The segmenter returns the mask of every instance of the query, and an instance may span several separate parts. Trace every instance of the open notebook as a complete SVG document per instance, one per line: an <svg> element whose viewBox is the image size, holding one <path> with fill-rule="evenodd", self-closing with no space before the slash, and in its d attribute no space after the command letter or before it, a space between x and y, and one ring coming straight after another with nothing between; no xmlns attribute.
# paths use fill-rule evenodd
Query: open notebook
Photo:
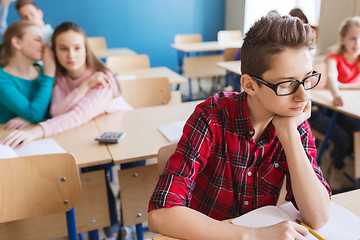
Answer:
<svg viewBox="0 0 360 240"><path fill-rule="evenodd" d="M323 227L315 231L321 236L327 240L360 240L360 218L348 210L333 202L331 202L330 211L330 219ZM289 202L280 206L267 206L256 209L239 217L232 220L233 224L251 227L263 227L273 225L282 221L287 220L295 221L295 219L301 219L299 211ZM315 240L319 240L310 233L306 237L306 239Z"/></svg>
<svg viewBox="0 0 360 240"><path fill-rule="evenodd" d="M54 140L50 138L46 139L43 139L31 142L22 147L13 148L0 144L0 159L12 158L25 156L36 155L50 154L57 153L65 153L66 151Z"/></svg>

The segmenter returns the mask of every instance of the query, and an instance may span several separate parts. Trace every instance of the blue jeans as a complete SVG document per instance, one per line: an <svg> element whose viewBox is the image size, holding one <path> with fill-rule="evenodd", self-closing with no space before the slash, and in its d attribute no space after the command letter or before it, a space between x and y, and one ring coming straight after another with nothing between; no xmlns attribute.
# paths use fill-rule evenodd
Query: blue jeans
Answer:
<svg viewBox="0 0 360 240"><path fill-rule="evenodd" d="M338 118L331 133L330 138L334 142L334 147L330 155L333 160L333 166L338 169L344 168L344 158L353 152L353 134L357 129L357 119L351 117L343 114L339 114ZM327 111L324 110L314 111L308 121L313 129L314 128L320 132L325 134L330 125L332 117L333 111L327 110Z"/></svg>

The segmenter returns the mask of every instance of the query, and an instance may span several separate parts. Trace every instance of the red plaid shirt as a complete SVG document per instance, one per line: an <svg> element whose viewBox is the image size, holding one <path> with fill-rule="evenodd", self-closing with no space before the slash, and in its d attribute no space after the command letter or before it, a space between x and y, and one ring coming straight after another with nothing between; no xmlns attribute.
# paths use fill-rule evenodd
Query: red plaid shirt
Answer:
<svg viewBox="0 0 360 240"><path fill-rule="evenodd" d="M250 122L246 104L246 93L226 93L222 92L211 97L197 106L195 110L186 123L175 153L171 156L164 172L161 176L150 200L148 211L160 208L167 208L178 205L190 207L215 219L222 220L236 217L257 208L267 205L276 205L285 175L287 176L287 191L286 200L291 201L296 204L292 192L288 168L284 151L278 139L273 125L269 124L257 143L253 140L254 130ZM306 121L298 127L304 149L317 176L331 194L330 189L315 161L316 150L314 140L307 122Z"/></svg>

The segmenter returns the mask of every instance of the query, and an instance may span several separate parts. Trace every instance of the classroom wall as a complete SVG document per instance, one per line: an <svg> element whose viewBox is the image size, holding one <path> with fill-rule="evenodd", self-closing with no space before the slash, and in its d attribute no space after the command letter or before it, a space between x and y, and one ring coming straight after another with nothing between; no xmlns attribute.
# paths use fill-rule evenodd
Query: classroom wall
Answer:
<svg viewBox="0 0 360 240"><path fill-rule="evenodd" d="M150 57L151 66L167 66L176 71L176 51L169 46L173 41L174 35L178 33L201 33L204 41L216 40L217 32L224 29L225 0L101 0L63 0L59 1L39 0L34 0L43 11L46 23L50 23L54 28L64 21L72 21L82 26L86 32L88 36L103 36L107 39L108 47L127 47L138 53L148 54ZM8 22L11 23L20 19L15 11L14 2L10 6Z"/></svg>
<svg viewBox="0 0 360 240"><path fill-rule="evenodd" d="M245 6L245 0L226 0L225 5L225 29L230 30L239 30L244 31L244 26Z"/></svg>

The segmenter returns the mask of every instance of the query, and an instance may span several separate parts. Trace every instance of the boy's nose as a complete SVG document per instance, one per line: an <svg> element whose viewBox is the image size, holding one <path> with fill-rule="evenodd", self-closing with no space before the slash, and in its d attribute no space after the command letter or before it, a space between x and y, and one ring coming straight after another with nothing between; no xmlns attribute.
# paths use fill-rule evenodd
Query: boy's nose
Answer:
<svg viewBox="0 0 360 240"><path fill-rule="evenodd" d="M300 85L294 94L295 100L300 101L307 101L309 99L308 90L305 90L304 86L301 83Z"/></svg>

